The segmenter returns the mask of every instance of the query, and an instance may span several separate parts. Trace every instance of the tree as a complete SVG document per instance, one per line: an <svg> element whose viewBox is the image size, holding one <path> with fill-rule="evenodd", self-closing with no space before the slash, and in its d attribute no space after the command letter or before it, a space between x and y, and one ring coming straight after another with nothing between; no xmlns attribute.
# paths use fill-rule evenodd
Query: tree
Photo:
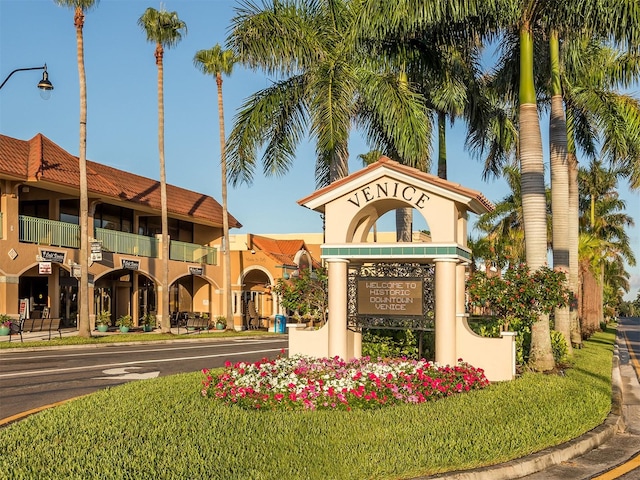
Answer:
<svg viewBox="0 0 640 480"><path fill-rule="evenodd" d="M84 12L98 5L99 0L54 0L58 5L74 8L74 23L76 30L77 60L79 79L80 103L79 136L79 179L80 199L79 203L80 241L80 266L81 276L79 282L78 334L82 337L90 337L92 332L89 317L89 229L88 204L88 192L86 158L87 128L87 106L86 79L84 57L84 41L83 37L84 17Z"/></svg>
<svg viewBox="0 0 640 480"><path fill-rule="evenodd" d="M355 27L362 13L361 2L342 0L268 0L261 8L250 2L243 3L233 20L229 44L237 56L245 65L279 77L271 86L254 94L247 100L238 114L228 142L228 171L232 184L251 183L256 165L256 151L265 144L262 160L264 175L281 175L287 172L295 156L295 148L307 132L316 146L316 186L324 186L348 174L348 139L354 125L361 128L374 149L388 140L406 164L414 166L428 158L431 125L422 100L398 74L363 47Z"/></svg>
<svg viewBox="0 0 640 480"><path fill-rule="evenodd" d="M607 286L618 279L606 278L605 274L607 270L618 275L625 259L631 266L635 265L635 257L625 230L626 226L633 225L633 219L625 213L625 202L619 199L616 189L618 173L614 170L604 170L600 162L592 161L589 169L581 169L580 176L582 187L581 205L583 233L581 238L580 264L582 287L581 315L584 336L588 336L598 329L600 322L604 320L604 293ZM606 265L612 263L616 266Z"/></svg>
<svg viewBox="0 0 640 480"><path fill-rule="evenodd" d="M164 106L163 63L164 49L177 45L187 30L186 24L179 19L176 12L170 12L163 9L159 11L150 7L146 9L142 16L138 20L138 24L144 31L149 42L156 43L155 56L158 73L157 77L158 93L158 132L159 154L161 199L162 257L162 286L160 323L162 333L170 333L169 290L169 255L168 212L166 186L164 142Z"/></svg>
<svg viewBox="0 0 640 480"><path fill-rule="evenodd" d="M221 163L222 200L223 212L223 227L225 282L225 286L227 329L234 329L233 316L231 282L231 268L227 189L226 144L222 88L223 81L222 75L231 75L235 59L232 50L223 50L219 44L210 49L198 51L194 58L194 64L203 73L215 76L217 88L217 93Z"/></svg>

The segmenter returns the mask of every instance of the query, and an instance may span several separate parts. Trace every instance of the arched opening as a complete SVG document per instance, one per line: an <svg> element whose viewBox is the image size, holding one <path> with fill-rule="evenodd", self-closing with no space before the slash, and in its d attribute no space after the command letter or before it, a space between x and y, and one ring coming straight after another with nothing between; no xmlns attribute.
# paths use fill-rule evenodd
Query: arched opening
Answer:
<svg viewBox="0 0 640 480"><path fill-rule="evenodd" d="M155 282L149 277L138 271L122 269L107 274L96 281L94 289L94 306L96 314L103 312L108 312L110 317L110 324L114 325L117 318L124 315L132 315L134 322L134 326L138 324L140 318L147 314L155 314L157 310Z"/></svg>
<svg viewBox="0 0 640 480"><path fill-rule="evenodd" d="M242 306L243 329L267 329L271 326L273 313L272 280L266 272L260 269L252 269L245 272L242 283L242 294L241 298Z"/></svg>

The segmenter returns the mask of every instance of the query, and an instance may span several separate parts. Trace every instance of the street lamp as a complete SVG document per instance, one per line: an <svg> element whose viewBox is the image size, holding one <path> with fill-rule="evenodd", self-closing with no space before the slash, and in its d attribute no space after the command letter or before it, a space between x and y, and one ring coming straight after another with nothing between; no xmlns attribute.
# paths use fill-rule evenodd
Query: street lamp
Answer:
<svg viewBox="0 0 640 480"><path fill-rule="evenodd" d="M13 74L20 71L37 70L43 70L43 76L41 81L37 84L37 88L39 88L41 97L45 100L47 100L50 98L51 92L54 88L52 84L48 79L47 64L41 67L37 67L23 68L13 70L4 80L0 86L0 90Z"/></svg>

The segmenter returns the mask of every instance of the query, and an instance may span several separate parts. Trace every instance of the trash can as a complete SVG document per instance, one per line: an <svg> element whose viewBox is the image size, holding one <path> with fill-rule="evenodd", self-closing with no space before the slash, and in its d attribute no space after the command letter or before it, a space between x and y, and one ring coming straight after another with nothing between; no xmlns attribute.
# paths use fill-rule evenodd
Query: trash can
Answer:
<svg viewBox="0 0 640 480"><path fill-rule="evenodd" d="M275 315L275 332L278 333L286 333L286 316L282 315Z"/></svg>

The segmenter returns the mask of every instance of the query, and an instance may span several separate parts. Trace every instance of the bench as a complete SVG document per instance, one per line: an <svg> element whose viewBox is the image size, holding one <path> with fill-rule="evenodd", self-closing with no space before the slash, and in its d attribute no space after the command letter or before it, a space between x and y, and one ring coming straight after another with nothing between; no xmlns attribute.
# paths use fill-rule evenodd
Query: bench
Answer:
<svg viewBox="0 0 640 480"><path fill-rule="evenodd" d="M203 330L209 330L209 319L201 317L189 317L184 321L178 323L178 333L180 333L180 327L186 328L187 332L191 330L196 330L200 332Z"/></svg>
<svg viewBox="0 0 640 480"><path fill-rule="evenodd" d="M38 319L24 319L17 322L12 322L10 330L10 342L12 335L20 335L21 342L23 342L23 333L32 332L48 332L48 340L51 340L51 333L57 331L61 339L61 326L60 328L61 318L40 318Z"/></svg>

